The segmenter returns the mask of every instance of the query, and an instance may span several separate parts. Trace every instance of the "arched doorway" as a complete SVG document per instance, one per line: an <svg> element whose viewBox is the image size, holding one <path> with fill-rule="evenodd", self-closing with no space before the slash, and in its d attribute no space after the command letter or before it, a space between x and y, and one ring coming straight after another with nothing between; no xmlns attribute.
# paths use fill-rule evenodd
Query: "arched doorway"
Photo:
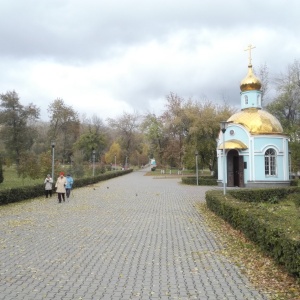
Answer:
<svg viewBox="0 0 300 300"><path fill-rule="evenodd" d="M237 150L230 150L227 154L227 186L230 187L244 187L244 165L243 156L240 156Z"/></svg>

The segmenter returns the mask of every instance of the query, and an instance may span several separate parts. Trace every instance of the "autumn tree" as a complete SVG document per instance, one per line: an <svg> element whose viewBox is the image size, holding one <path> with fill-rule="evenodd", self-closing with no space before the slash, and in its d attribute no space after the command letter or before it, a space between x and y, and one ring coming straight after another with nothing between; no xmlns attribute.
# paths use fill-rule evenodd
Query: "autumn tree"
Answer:
<svg viewBox="0 0 300 300"><path fill-rule="evenodd" d="M138 138L139 134L140 122L140 116L136 113L131 114L124 112L119 118L115 119L111 118L107 119L109 127L114 130L116 137L115 141L119 144L122 150L122 159L125 163L125 156L130 157L133 151L139 147L140 140Z"/></svg>
<svg viewBox="0 0 300 300"><path fill-rule="evenodd" d="M212 172L215 168L216 160L216 139L220 130L220 121L226 120L235 112L234 109L227 105L217 105L207 100L203 100L202 102L198 101L194 102L193 104L186 108L186 114L190 124L187 137L185 140L185 148L186 150L184 160L187 167L191 167L195 165L195 151L198 152L200 167L208 167Z"/></svg>
<svg viewBox="0 0 300 300"><path fill-rule="evenodd" d="M272 102L267 105L266 108L270 113L277 117L283 127L285 133L289 135L290 139L290 144L292 163L292 169L297 172L300 168L300 98L300 65L299 61L294 61L294 63L288 66L286 72L279 75L275 80L276 85L277 89L277 94L274 98Z"/></svg>
<svg viewBox="0 0 300 300"><path fill-rule="evenodd" d="M37 179L41 177L41 168L38 156L31 152L22 153L22 154L20 158L19 166L17 171L19 176L23 178L29 177L33 179Z"/></svg>
<svg viewBox="0 0 300 300"><path fill-rule="evenodd" d="M185 113L184 106L187 105L185 100L179 96L171 92L166 98L167 102L165 107L167 107L161 118L165 130L164 131L165 137L167 141L164 147L163 156L164 161L172 167L182 167L184 150L183 148L184 144L184 140L186 136L189 127L188 123L189 121Z"/></svg>
<svg viewBox="0 0 300 300"><path fill-rule="evenodd" d="M109 151L105 153L105 160L108 165L108 163L115 164L115 159L117 164L120 162L121 156L121 148L119 144L115 142L110 146Z"/></svg>
<svg viewBox="0 0 300 300"><path fill-rule="evenodd" d="M4 180L3 169L2 157L0 157L0 182L1 184Z"/></svg>
<svg viewBox="0 0 300 300"><path fill-rule="evenodd" d="M19 165L19 162L21 157L21 153L29 150L33 144L36 133L32 125L39 118L40 110L36 106L31 103L26 106L22 105L18 95L15 91L11 91L0 95L0 121L1 127L0 136L4 143L6 151L6 155Z"/></svg>
<svg viewBox="0 0 300 300"><path fill-rule="evenodd" d="M47 174L51 174L52 170L52 154L49 149L49 151L41 153L39 156L40 170L41 175L46 176ZM57 165L56 166L55 164L54 169L57 169Z"/></svg>
<svg viewBox="0 0 300 300"><path fill-rule="evenodd" d="M96 158L101 156L104 152L107 145L106 129L101 119L100 120L97 116L93 116L92 119L85 120L84 128L79 138L74 145L74 149L81 151L85 160L90 160L93 150L97 151L96 152Z"/></svg>
<svg viewBox="0 0 300 300"><path fill-rule="evenodd" d="M48 111L50 119L50 124L49 137L57 142L55 148L56 152L61 158L62 162L68 161L73 151L73 145L79 137L80 129L80 123L79 119L78 114L71 106L67 106L62 99L58 98L51 103L48 108Z"/></svg>

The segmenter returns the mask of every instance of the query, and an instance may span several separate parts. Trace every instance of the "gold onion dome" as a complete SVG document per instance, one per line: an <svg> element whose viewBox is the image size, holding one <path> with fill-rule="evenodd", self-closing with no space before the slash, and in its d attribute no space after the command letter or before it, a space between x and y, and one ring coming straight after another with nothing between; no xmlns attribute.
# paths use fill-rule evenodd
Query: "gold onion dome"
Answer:
<svg viewBox="0 0 300 300"><path fill-rule="evenodd" d="M256 108L247 108L235 114L228 119L228 122L230 122L244 126L252 134L283 134L283 129L278 119L266 111Z"/></svg>
<svg viewBox="0 0 300 300"><path fill-rule="evenodd" d="M247 91L256 90L260 90L261 88L261 83L259 79L254 75L252 68L252 64L249 64L248 67L248 73L246 77L241 81L240 88L242 92Z"/></svg>

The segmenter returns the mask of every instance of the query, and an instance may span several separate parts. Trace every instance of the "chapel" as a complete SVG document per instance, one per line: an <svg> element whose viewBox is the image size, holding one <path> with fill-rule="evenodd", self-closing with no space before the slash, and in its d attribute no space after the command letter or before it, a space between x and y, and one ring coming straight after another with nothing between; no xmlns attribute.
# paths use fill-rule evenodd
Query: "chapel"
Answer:
<svg viewBox="0 0 300 300"><path fill-rule="evenodd" d="M261 81L254 75L251 59L251 51L254 47L250 45L247 49L249 52L248 72L245 78L240 82L240 94L241 110L233 115L227 121L222 122L222 126L217 143L218 175L218 186L224 185L224 180L227 187L258 187L281 186L290 184L290 173L288 136L284 134L282 126L276 117L262 109L261 93Z"/></svg>

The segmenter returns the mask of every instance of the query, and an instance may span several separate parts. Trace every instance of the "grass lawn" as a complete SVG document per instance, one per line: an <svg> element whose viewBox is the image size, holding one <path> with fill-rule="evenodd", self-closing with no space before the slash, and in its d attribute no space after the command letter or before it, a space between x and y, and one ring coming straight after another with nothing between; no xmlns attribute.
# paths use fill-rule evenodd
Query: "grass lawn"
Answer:
<svg viewBox="0 0 300 300"><path fill-rule="evenodd" d="M24 178L18 177L17 173L14 166L8 168L7 167L3 168L3 172L4 180L0 185L0 190L12 188L17 187L27 186L30 185L43 184L44 180L44 178L38 179Z"/></svg>

